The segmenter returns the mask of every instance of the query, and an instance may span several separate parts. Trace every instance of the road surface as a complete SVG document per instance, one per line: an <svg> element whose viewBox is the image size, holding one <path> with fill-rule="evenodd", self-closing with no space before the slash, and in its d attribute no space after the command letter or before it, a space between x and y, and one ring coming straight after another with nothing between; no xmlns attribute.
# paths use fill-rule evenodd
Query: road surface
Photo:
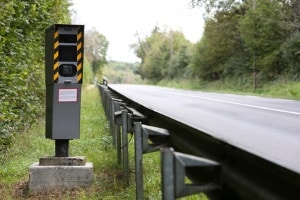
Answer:
<svg viewBox="0 0 300 200"><path fill-rule="evenodd" d="M300 101L288 100L237 95L183 90L152 86L140 85L114 84L110 84L109 87L130 99L152 110L181 122L210 135L213 137L256 155L300 174Z"/></svg>

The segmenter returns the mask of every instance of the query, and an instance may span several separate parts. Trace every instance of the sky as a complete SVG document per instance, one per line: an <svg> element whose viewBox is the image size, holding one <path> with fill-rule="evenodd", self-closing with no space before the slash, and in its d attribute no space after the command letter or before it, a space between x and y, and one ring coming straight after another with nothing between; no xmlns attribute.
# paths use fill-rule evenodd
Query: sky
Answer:
<svg viewBox="0 0 300 200"><path fill-rule="evenodd" d="M73 5L71 9L73 10L72 23L85 25L86 30L93 28L96 28L97 31L105 36L109 42L107 57L108 60L113 60L127 62L140 62L140 59L136 57L132 49L130 49L130 45L137 42L138 40L136 36L138 32L138 36L142 39L150 35L155 26L157 26L162 30L169 29L182 31L186 38L187 39L194 43L200 40L202 35L204 26L203 13L200 8L191 8L190 1L192 0L72 0Z"/></svg>

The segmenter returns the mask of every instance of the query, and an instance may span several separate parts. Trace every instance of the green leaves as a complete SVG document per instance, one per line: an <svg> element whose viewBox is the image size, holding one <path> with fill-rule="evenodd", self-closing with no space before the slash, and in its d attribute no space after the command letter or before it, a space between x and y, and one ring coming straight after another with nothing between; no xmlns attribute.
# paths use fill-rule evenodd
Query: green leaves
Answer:
<svg viewBox="0 0 300 200"><path fill-rule="evenodd" d="M144 39L138 38L138 43L133 46L137 55L142 61L139 74L155 83L163 79L192 78L197 77L205 81L211 81L229 79L237 82L250 83L249 87L252 87L253 79L260 85L284 76L293 80L300 80L300 74L299 47L300 15L299 9L300 3L298 0L287 1L283 0L230 0L226 1L222 0L195 0L191 2L193 6L200 6L206 10L205 17L206 22L204 34L200 42L194 45L185 41L184 36L171 31L161 32L158 27L155 27L150 36Z"/></svg>
<svg viewBox="0 0 300 200"><path fill-rule="evenodd" d="M172 79L180 77L184 74L186 74L186 70L189 63L190 62L192 45L188 40L186 40L182 32L176 31L161 31L156 27L152 32L151 36L144 38L143 40L139 40L139 43L134 45L133 46L135 50L137 57L141 58L142 62L140 69L140 73L142 77L152 81L156 83L157 82L164 78Z"/></svg>
<svg viewBox="0 0 300 200"><path fill-rule="evenodd" d="M287 68L295 68L296 64L291 62L287 55L296 54L288 51L286 45L282 46L289 35L291 31L290 26L293 22L294 18L290 16L294 13L292 8L296 5L295 1L288 2L279 0L268 1L264 0L230 1L226 4L221 5L222 1L214 0L197 1L201 3L206 3L214 8L214 13L206 21L206 25L204 35L202 39L196 46L192 62L194 73L203 80L208 80L225 79L235 77L239 79L242 75L251 78L253 72L259 73L260 80L262 83L266 81L274 80L287 71ZM286 62L282 62L284 57Z"/></svg>
<svg viewBox="0 0 300 200"><path fill-rule="evenodd" d="M27 1L17 0L5 0L0 2L0 70L0 153L5 150L7 146L11 143L12 136L18 131L22 131L27 128L43 113L44 99L44 47L44 29L48 26L59 21L66 23L70 22L70 18L68 8L69 4L68 0L53 1L39 0L31 0Z"/></svg>
<svg viewBox="0 0 300 200"><path fill-rule="evenodd" d="M87 59L91 64L94 75L95 78L98 72L99 75L100 74L103 67L107 62L106 59L107 51L109 43L105 36L97 31L96 29L94 29L86 31L85 36L85 56Z"/></svg>
<svg viewBox="0 0 300 200"><path fill-rule="evenodd" d="M283 54L282 55L284 62L286 62L288 66L286 70L291 76L292 80L299 80L300 78L300 32L296 31L290 38L288 38L282 46L281 49Z"/></svg>

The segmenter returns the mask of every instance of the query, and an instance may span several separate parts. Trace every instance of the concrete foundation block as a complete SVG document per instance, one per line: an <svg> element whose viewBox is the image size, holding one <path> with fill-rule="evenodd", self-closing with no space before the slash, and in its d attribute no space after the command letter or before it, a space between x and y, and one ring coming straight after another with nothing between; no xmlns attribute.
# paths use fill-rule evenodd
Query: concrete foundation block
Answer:
<svg viewBox="0 0 300 200"><path fill-rule="evenodd" d="M44 191L69 189L83 187L88 187L92 185L94 176L93 171L93 164L88 162L83 166L40 166L38 162L32 164L29 168L29 190L32 192L39 192Z"/></svg>
<svg viewBox="0 0 300 200"><path fill-rule="evenodd" d="M85 166L86 162L86 160L84 156L78 156L74 157L43 157L39 159L39 165L42 166L77 166Z"/></svg>

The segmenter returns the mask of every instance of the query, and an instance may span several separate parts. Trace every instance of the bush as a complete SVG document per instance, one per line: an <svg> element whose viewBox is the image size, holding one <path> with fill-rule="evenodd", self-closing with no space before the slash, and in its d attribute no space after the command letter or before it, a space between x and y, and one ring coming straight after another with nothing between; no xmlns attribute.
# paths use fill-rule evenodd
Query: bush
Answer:
<svg viewBox="0 0 300 200"><path fill-rule="evenodd" d="M70 22L70 17L68 9L69 5L68 0L59 1L29 0L30 1L14 0L11 1L5 0L0 2L0 58L0 127L0 154L8 148L11 144L14 133L27 129L40 115L44 113L43 109L45 94L44 85L44 29L48 26L54 23L66 23Z"/></svg>

